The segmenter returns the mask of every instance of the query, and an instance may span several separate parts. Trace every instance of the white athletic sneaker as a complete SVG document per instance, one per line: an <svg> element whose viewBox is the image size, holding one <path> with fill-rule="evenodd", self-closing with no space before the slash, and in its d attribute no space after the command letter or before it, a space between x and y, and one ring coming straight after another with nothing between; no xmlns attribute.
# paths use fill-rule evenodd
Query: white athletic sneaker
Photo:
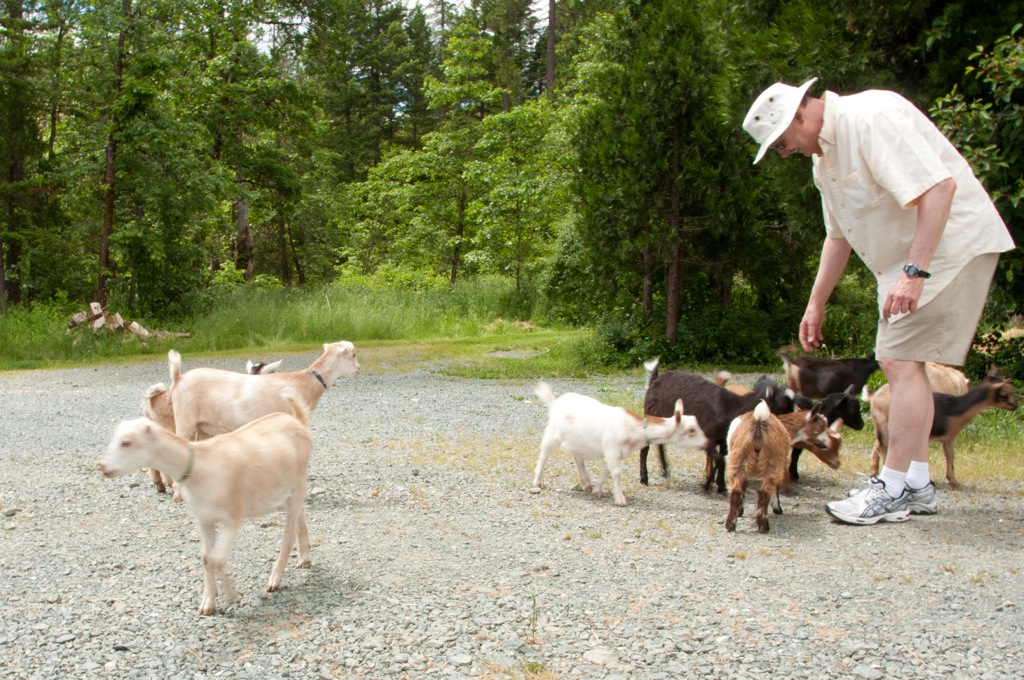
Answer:
<svg viewBox="0 0 1024 680"><path fill-rule="evenodd" d="M870 477L867 488L858 490L843 500L830 502L826 506L827 513L834 518L845 523L859 525L869 525L881 522L905 522L910 516L909 502L910 494L905 488L898 498L892 499L885 490L884 482L875 477Z"/></svg>
<svg viewBox="0 0 1024 680"><path fill-rule="evenodd" d="M908 486L906 488L908 495L908 506L911 514L936 514L938 494L933 483L930 480L927 485L920 489L914 489Z"/></svg>
<svg viewBox="0 0 1024 680"><path fill-rule="evenodd" d="M856 472L856 476L859 486L848 491L848 497L864 493L871 489L871 481L874 477L861 472Z"/></svg>

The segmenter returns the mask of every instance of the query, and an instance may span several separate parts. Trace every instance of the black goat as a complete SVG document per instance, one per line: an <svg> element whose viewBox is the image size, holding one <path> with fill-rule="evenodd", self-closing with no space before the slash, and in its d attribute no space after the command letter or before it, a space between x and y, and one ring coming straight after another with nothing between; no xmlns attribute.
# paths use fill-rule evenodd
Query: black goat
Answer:
<svg viewBox="0 0 1024 680"><path fill-rule="evenodd" d="M782 358L786 386L809 398L820 399L832 394L842 392L852 385L854 393L859 393L870 377L880 366L873 353L866 358L830 359L806 355L794 358L789 356L786 352L779 352Z"/></svg>
<svg viewBox="0 0 1024 680"><path fill-rule="evenodd" d="M792 392L767 379L762 379L750 394L738 395L696 374L683 371L667 371L659 375L659 361L655 359L644 363L648 373L644 404L644 414L659 416L667 410L670 416L676 400L682 398L686 404L687 414L695 416L708 441L705 451L707 456L703 488L706 492L714 479L719 493L725 493L725 462L728 428L734 418L753 409L763 398L773 414L789 413L794 410ZM647 458L650 446L646 446L640 450L640 482L648 485ZM663 477L670 475L664 446L659 444L659 456Z"/></svg>

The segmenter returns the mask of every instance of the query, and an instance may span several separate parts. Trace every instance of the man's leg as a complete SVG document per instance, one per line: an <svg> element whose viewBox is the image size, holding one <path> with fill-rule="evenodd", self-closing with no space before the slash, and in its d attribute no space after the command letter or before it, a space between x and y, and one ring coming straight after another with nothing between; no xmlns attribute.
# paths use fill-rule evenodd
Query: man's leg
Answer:
<svg viewBox="0 0 1024 680"><path fill-rule="evenodd" d="M918 463L916 472L920 473L921 465L928 466L929 435L934 415L934 403L931 390L924 367L924 362L889 359L882 357L878 360L887 377L891 392L888 427L889 435L888 453L885 465L879 476L886 484L886 490L893 499L902 493L906 477L912 461Z"/></svg>
<svg viewBox="0 0 1024 680"><path fill-rule="evenodd" d="M885 466L877 477L872 477L865 488L853 493L846 498L826 504L826 512L838 521L850 524L868 525L883 522L899 522L907 520L911 513L911 490L906 488L905 480L912 461L928 463L928 439L933 416L934 404L923 361L894 360L879 356L879 362L890 384L889 433L889 447ZM934 497L925 500L930 505L922 511L934 512ZM929 486L928 491L933 494L933 488Z"/></svg>

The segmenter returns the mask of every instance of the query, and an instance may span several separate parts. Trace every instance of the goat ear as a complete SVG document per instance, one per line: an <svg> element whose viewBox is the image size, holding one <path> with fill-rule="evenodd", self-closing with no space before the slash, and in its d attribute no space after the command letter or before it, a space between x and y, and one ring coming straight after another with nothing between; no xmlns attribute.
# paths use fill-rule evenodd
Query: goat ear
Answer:
<svg viewBox="0 0 1024 680"><path fill-rule="evenodd" d="M675 407L674 415L677 423L681 421L681 417L684 412L684 404L682 399L677 399Z"/></svg>
<svg viewBox="0 0 1024 680"><path fill-rule="evenodd" d="M854 393L855 388L854 384L850 384L846 389L844 392L846 394L852 396Z"/></svg>
<svg viewBox="0 0 1024 680"><path fill-rule="evenodd" d="M816 416L821 413L822 407L822 403L817 401L812 407L808 416L807 417L808 421Z"/></svg>
<svg viewBox="0 0 1024 680"><path fill-rule="evenodd" d="M834 423L830 426L830 430L836 433L841 429L844 423L842 417L836 419Z"/></svg>

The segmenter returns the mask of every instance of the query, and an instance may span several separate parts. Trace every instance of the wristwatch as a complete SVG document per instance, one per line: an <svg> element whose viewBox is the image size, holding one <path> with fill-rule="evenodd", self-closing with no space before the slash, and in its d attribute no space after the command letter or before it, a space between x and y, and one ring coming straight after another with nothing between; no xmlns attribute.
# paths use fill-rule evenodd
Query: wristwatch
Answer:
<svg viewBox="0 0 1024 680"><path fill-rule="evenodd" d="M931 274L928 272L923 270L917 265L912 263L904 264L903 270L907 275L908 277L915 278L930 278Z"/></svg>

